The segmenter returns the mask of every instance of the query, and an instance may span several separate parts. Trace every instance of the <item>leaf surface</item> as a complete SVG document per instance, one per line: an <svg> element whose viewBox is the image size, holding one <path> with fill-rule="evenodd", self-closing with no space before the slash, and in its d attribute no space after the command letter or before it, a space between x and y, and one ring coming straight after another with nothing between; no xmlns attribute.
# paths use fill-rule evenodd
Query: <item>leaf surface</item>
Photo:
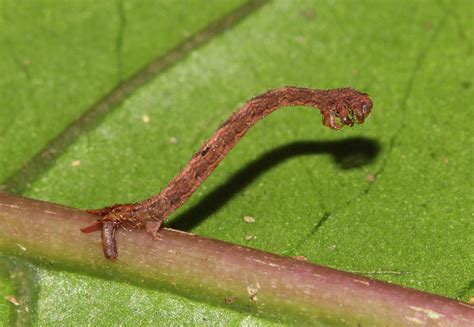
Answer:
<svg viewBox="0 0 474 327"><path fill-rule="evenodd" d="M283 108L257 124L242 140L190 200L169 220L169 225L199 234L290 256L303 256L313 262L466 301L473 296L472 281L474 242L472 175L472 136L469 115L472 111L474 65L472 53L473 35L470 1L448 3L381 1L348 2L275 1L258 8L229 30L223 31L141 87L101 119L94 128L84 130L25 191L22 195L81 208L94 208L116 203L138 201L158 192L182 168L202 143L236 108L252 96L277 86L292 85L326 88L350 86L369 93L374 101L373 113L363 125L337 132L322 127L320 113L308 108ZM1 24L5 26L2 43L2 88L9 87L8 97L0 99L1 157L0 174L5 180L49 141L114 86L212 20L222 17L242 2L217 2L204 8L192 1L180 6L161 4L148 9L128 2L93 4L61 9L50 3L42 4L35 21L30 18L35 8L25 8L14 28L10 20L20 8L5 1ZM213 303L203 303L158 290L149 290L70 272L59 272L41 267L36 274L39 286L36 321L44 326L70 320L81 324L145 324L272 325L269 321ZM243 216L253 216L255 223L245 223ZM4 321L9 318L0 305ZM90 245L100 251L100 243Z"/></svg>

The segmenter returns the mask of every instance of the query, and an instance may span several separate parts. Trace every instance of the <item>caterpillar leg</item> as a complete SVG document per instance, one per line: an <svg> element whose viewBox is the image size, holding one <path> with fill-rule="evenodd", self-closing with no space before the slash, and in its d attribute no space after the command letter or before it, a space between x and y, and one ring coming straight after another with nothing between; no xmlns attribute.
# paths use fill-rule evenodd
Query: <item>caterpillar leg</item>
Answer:
<svg viewBox="0 0 474 327"><path fill-rule="evenodd" d="M115 237L115 233L119 225L118 223L111 221L103 221L102 224L102 234L101 232L102 239L103 251L106 258L114 260L118 257L116 238Z"/></svg>
<svg viewBox="0 0 474 327"><path fill-rule="evenodd" d="M158 232L161 227L162 223L162 221L158 220L150 220L146 222L145 228L146 230L155 240L160 239Z"/></svg>
<svg viewBox="0 0 474 327"><path fill-rule="evenodd" d="M116 242L115 233L119 225L117 222L100 220L86 227L81 229L81 232L86 233L91 233L97 231L101 231L102 244L105 257L112 260L116 259L118 255Z"/></svg>

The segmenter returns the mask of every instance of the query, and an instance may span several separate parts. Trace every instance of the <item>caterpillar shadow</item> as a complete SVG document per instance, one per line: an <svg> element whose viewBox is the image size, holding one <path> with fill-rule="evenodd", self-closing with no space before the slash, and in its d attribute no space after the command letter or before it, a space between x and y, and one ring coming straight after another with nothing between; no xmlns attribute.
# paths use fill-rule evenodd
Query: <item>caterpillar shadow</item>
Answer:
<svg viewBox="0 0 474 327"><path fill-rule="evenodd" d="M238 171L228 180L219 186L205 197L198 203L181 214L180 214L167 225L172 228L187 231L200 224L204 219L217 211L231 199L234 195L238 193L251 183L261 174L291 158L299 156L322 154L330 154L338 167L343 170L347 170L357 168L369 164L376 158L380 151L380 146L378 142L372 139L366 138L350 138L348 139L322 142L320 141L303 141L295 142L275 148L267 152Z"/></svg>

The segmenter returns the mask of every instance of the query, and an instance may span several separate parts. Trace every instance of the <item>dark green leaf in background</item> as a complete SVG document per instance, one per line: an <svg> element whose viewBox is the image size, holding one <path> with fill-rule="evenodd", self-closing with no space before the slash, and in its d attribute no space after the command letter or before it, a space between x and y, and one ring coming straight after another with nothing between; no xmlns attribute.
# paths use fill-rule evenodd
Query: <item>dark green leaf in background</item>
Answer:
<svg viewBox="0 0 474 327"><path fill-rule="evenodd" d="M303 256L314 262L466 301L472 296L474 241L472 175L472 129L469 115L472 110L474 65L473 50L472 2L380 1L349 2L281 0L254 7L238 24L220 32L140 87L93 126L85 128L49 165L28 185L16 185L25 196L83 208L140 200L157 192L172 178L204 141L231 112L250 97L273 87L292 85L326 88L351 86L370 93L374 101L373 113L363 125L337 132L321 127L321 114L308 108L285 108L269 116L248 133L184 207L171 217L170 226L215 238L290 256ZM237 10L244 1L76 2L0 2L0 181L14 181L23 165L47 147L47 143L123 81L211 23ZM128 325L149 324L272 325L269 321L213 304L202 303L158 290L148 290L75 272L60 272L38 266L35 273L38 289L34 320L43 326L68 321L80 324L109 325L111 321ZM1 320L6 323L14 307L7 303L0 305ZM4 274L0 287L4 295L16 288ZM243 216L254 216L255 223L244 223ZM100 251L99 243L90 245Z"/></svg>

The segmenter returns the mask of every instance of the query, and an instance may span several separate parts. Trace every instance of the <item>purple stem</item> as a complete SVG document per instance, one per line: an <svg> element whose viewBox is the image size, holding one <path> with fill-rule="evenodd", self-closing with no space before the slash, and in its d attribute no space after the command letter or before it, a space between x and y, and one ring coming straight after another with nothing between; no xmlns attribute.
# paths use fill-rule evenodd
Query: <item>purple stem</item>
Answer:
<svg viewBox="0 0 474 327"><path fill-rule="evenodd" d="M83 211L40 201L0 194L0 253L26 258L35 262L47 262L49 266L81 271L116 279L130 281L140 285L166 288L185 295L210 301L241 310L248 310L292 323L362 326L474 326L474 307L469 304L309 263L302 260L298 260L170 229L163 229L160 233L161 239L156 241L142 231L116 231L121 245L119 259L113 263L103 258L100 248L101 244L96 236L79 232L81 227L96 220L96 216Z"/></svg>

